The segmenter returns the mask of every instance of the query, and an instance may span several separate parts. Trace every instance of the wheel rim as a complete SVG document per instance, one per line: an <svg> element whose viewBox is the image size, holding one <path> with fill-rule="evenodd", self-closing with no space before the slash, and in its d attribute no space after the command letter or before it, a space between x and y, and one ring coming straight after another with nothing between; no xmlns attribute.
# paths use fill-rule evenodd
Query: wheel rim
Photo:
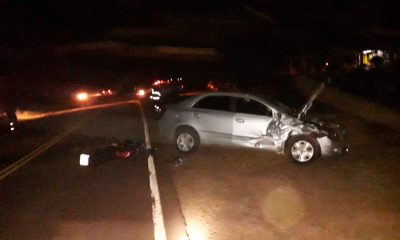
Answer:
<svg viewBox="0 0 400 240"><path fill-rule="evenodd" d="M306 162L310 160L313 157L314 153L314 148L311 143L307 142L309 141L300 140L300 141L295 142L292 147L291 150L292 157L297 161L300 162Z"/></svg>
<svg viewBox="0 0 400 240"><path fill-rule="evenodd" d="M195 143L194 139L192 135L187 133L181 133L177 138L177 143L178 149L184 152L188 152L189 151L193 148Z"/></svg>

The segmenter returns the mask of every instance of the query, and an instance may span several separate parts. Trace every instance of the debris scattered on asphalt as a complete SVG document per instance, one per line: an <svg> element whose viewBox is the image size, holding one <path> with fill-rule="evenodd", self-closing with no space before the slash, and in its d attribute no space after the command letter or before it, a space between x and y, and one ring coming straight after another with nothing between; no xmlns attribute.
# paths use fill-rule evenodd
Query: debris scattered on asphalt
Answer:
<svg viewBox="0 0 400 240"><path fill-rule="evenodd" d="M183 164L185 161L186 160L182 157L178 155L173 157L167 158L166 162L171 164L175 167L177 167L183 165Z"/></svg>

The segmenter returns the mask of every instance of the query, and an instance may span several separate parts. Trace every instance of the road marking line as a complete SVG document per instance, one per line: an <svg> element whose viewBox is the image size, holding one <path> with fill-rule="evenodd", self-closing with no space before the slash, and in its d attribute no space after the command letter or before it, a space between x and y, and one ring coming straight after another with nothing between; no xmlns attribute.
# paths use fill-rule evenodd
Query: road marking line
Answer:
<svg viewBox="0 0 400 240"><path fill-rule="evenodd" d="M167 239L162 208L156 172L153 155L152 157L151 153L148 158L148 162L149 176L151 195L152 201L152 210L154 229L154 239L157 240L167 240ZM141 113L143 122L146 148L151 150L151 144L149 134L147 121L144 112L140 103L138 102Z"/></svg>
<svg viewBox="0 0 400 240"><path fill-rule="evenodd" d="M10 165L0 171L0 181L20 168L32 160L39 155L47 150L54 145L81 126L85 121L83 121L76 126L60 134L53 138L49 141L37 148L17 161Z"/></svg>
<svg viewBox="0 0 400 240"><path fill-rule="evenodd" d="M18 161L10 167L7 168L5 172L0 174L0 180L4 179L6 177L14 172L27 163L32 160L39 155L48 149L60 140L63 138L57 138L56 141L51 142L51 143L41 147L33 152L32 152ZM62 135L62 137L66 136L64 135Z"/></svg>
<svg viewBox="0 0 400 240"><path fill-rule="evenodd" d="M21 165L27 159L31 158L31 156L36 154L36 153L40 152L49 145L58 140L63 133L59 135L58 135L52 139L34 150L28 154L21 158L17 161L11 164L5 168L0 171L0 176L4 174L14 167L18 165Z"/></svg>
<svg viewBox="0 0 400 240"><path fill-rule="evenodd" d="M129 100L125 101L122 101L103 104L101 104L90 106L67 109L55 111L45 112L44 113L40 112L36 112L22 111L18 110L17 113L17 117L19 121L25 121L34 120L42 118L61 115L66 114L79 112L99 109L112 107L116 106L129 104L139 102L136 100Z"/></svg>

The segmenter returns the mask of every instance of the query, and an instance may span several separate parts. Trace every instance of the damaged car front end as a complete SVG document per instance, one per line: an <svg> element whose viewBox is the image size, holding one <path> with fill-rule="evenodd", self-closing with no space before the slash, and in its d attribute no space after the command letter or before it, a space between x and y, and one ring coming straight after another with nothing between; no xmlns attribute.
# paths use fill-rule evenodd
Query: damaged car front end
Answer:
<svg viewBox="0 0 400 240"><path fill-rule="evenodd" d="M317 158L320 156L330 156L338 154L343 154L349 151L349 148L346 139L345 129L340 125L329 121L325 121L316 119L312 120L301 120L288 115L284 115L272 122L267 129L267 134L260 139L257 140L254 145L257 148L271 148L270 144L272 139L274 144L273 149L279 153L286 154L288 158L301 163L308 162Z"/></svg>
<svg viewBox="0 0 400 240"><path fill-rule="evenodd" d="M266 136L270 135L274 138L275 151L286 154L289 158L298 162L308 162L320 156L330 156L338 154L343 154L348 152L349 148L346 137L346 131L344 127L338 124L328 120L314 119L307 119L306 115L308 111L317 97L322 91L326 84L324 81L316 88L308 100L297 114L293 111L289 114L287 110L276 107L278 111L277 115L268 127ZM262 140L256 143L256 147L263 148Z"/></svg>
<svg viewBox="0 0 400 240"><path fill-rule="evenodd" d="M292 109L280 103L261 96L241 93L227 93L221 92L203 93L185 100L168 108L159 122L159 127L161 135L173 141L177 149L185 154L195 151L200 144L216 144L235 145L269 150L286 155L290 159L299 163L310 162L320 157L344 153L348 151L345 135L345 131L343 127L333 122L307 118L306 113L311 107L318 94L323 90L324 83L319 86L299 112L295 113Z"/></svg>

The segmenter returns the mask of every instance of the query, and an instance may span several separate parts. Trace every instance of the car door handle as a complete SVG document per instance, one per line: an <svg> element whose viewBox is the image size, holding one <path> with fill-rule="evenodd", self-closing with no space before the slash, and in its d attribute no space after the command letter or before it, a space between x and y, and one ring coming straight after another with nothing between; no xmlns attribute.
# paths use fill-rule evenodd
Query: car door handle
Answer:
<svg viewBox="0 0 400 240"><path fill-rule="evenodd" d="M196 118L200 118L202 116L198 113L193 113L193 116Z"/></svg>
<svg viewBox="0 0 400 240"><path fill-rule="evenodd" d="M244 123L246 121L243 119L239 118L235 118L236 122L240 123Z"/></svg>

